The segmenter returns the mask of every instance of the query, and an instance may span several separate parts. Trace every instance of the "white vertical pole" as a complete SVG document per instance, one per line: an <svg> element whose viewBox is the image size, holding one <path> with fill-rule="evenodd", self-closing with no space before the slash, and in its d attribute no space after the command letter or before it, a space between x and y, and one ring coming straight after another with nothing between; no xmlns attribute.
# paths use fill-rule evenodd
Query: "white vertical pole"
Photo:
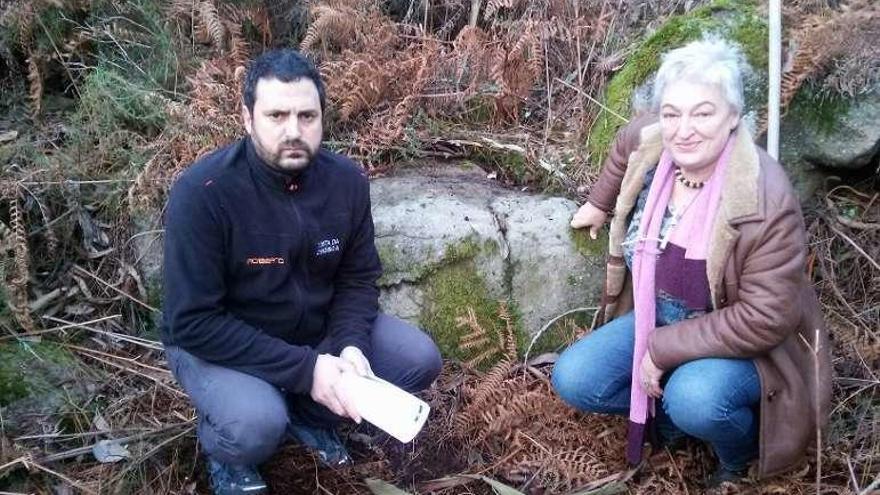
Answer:
<svg viewBox="0 0 880 495"><path fill-rule="evenodd" d="M768 69L769 73L768 90L768 106L767 151L774 159L778 159L779 153L780 94L781 80L781 23L781 0L769 0L769 32Z"/></svg>

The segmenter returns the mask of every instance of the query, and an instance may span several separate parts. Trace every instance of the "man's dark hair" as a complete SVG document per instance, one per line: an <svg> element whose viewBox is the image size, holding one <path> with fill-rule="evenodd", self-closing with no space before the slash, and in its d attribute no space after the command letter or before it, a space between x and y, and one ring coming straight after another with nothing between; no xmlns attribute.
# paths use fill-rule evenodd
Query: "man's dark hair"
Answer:
<svg viewBox="0 0 880 495"><path fill-rule="evenodd" d="M256 86L260 79L277 79L283 82L291 82L303 79L310 79L315 85L319 95L322 112L325 106L325 91L320 74L314 65L303 55L293 49L276 49L265 52L251 62L248 67L244 82L243 99L245 105L251 113L254 107Z"/></svg>

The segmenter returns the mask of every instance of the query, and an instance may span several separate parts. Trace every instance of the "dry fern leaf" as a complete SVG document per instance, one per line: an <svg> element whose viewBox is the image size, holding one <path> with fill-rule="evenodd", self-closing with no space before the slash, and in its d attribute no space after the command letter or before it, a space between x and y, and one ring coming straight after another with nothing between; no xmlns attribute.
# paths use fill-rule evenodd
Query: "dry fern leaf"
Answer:
<svg viewBox="0 0 880 495"><path fill-rule="evenodd" d="M478 408L489 401L490 397L501 389L501 385L508 377L513 367L513 363L508 360L502 360L491 368L481 379L476 388L470 394L470 400L469 405L473 407Z"/></svg>
<svg viewBox="0 0 880 495"><path fill-rule="evenodd" d="M196 13L198 0L172 0L167 9L168 16L172 19L185 18L190 20L194 18Z"/></svg>
<svg viewBox="0 0 880 495"><path fill-rule="evenodd" d="M506 379L511 369L511 362L503 361L495 365L479 382L473 389L465 389L465 396L469 398L467 404L456 417L454 421L455 433L459 438L467 439L473 437L474 430L482 424L480 419L485 411L493 404L504 401L510 392L505 390L501 386Z"/></svg>
<svg viewBox="0 0 880 495"><path fill-rule="evenodd" d="M469 333L462 335L459 339L459 350L481 350L476 355L465 362L465 365L469 367L475 367L489 359L497 353L497 349L493 346L490 333L486 331L477 319L475 312L472 307L468 307L465 316L456 317L456 325L460 328L466 328L471 329Z"/></svg>
<svg viewBox="0 0 880 495"><path fill-rule="evenodd" d="M8 251L12 250L14 247L14 243L12 231L8 225L0 220L0 258Z"/></svg>
<svg viewBox="0 0 880 495"><path fill-rule="evenodd" d="M487 349L486 349L472 357L468 359L464 362L465 366L472 368L476 368L485 363L489 361L495 356L497 355L499 351L496 347L493 346Z"/></svg>
<svg viewBox="0 0 880 495"><path fill-rule="evenodd" d="M459 345L459 350L465 350L482 349L493 342L487 337L477 337L470 339L466 340L462 340Z"/></svg>
<svg viewBox="0 0 880 495"><path fill-rule="evenodd" d="M225 32L225 28L213 0L202 0L199 6L200 21L210 36L212 44L219 50L224 50Z"/></svg>
<svg viewBox="0 0 880 495"><path fill-rule="evenodd" d="M247 42L243 37L240 24L237 24L233 22L227 22L225 23L228 33L229 31L230 49L229 57L236 67L246 65L250 52L250 48Z"/></svg>
<svg viewBox="0 0 880 495"><path fill-rule="evenodd" d="M230 22L237 25L240 34L242 26L247 22L256 29L262 37L262 42L264 46L268 45L272 37L271 22L268 13L262 5L246 7L225 3L221 5L221 13L223 18L227 20L227 28Z"/></svg>
<svg viewBox="0 0 880 495"><path fill-rule="evenodd" d="M366 18L362 13L350 7L344 6L335 7L326 5L318 5L313 9L314 21L310 24L300 45L300 50L306 52L311 51L319 42L325 46L332 41L343 46L355 38L357 27L366 24Z"/></svg>
<svg viewBox="0 0 880 495"><path fill-rule="evenodd" d="M29 98L31 105L31 111L33 118L37 118L41 114L43 90L44 90L42 76L35 54L31 53L27 60L28 68L28 72L27 76L29 84Z"/></svg>
<svg viewBox="0 0 880 495"><path fill-rule="evenodd" d="M868 5L861 2L854 2L854 4L830 15L814 15L806 18L802 25L792 33L791 38L795 46L795 52L789 67L782 75L780 97L780 109L783 114L788 107L803 84L818 73L843 52L848 52L847 45L853 42L851 36L852 30L859 26L875 23L880 16L880 7ZM767 115L765 107L756 125L756 134L762 134L767 129Z"/></svg>
<svg viewBox="0 0 880 495"><path fill-rule="evenodd" d="M12 242L14 246L14 258L13 273L8 282L7 289L10 293L10 308L16 320L23 329L29 332L34 330L35 326L30 314L28 306L29 252L27 241L27 232L23 214L20 207L17 188L13 188L8 195L10 215L10 225Z"/></svg>
<svg viewBox="0 0 880 495"><path fill-rule="evenodd" d="M513 438L518 426L530 422L532 418L541 415L545 407L546 393L539 389L529 391L523 394L512 395L507 401L495 404L494 407L484 412L482 416L485 422L485 427L478 433L478 442L484 441L491 435L506 439Z"/></svg>
<svg viewBox="0 0 880 495"><path fill-rule="evenodd" d="M516 0L489 0L485 7L484 14L484 19L488 21L492 19L499 10L504 9L510 9L514 7Z"/></svg>
<svg viewBox="0 0 880 495"><path fill-rule="evenodd" d="M502 302L499 307L498 313L499 317L505 325L502 331L498 333L499 339L499 348L504 354L506 359L514 362L517 358L517 340L516 329L508 308L506 303Z"/></svg>
<svg viewBox="0 0 880 495"><path fill-rule="evenodd" d="M382 143L390 144L399 139L403 133L406 124L410 118L418 98L431 78L434 66L434 56L437 52L436 46L427 45L410 61L417 69L412 84L404 89L405 98L394 107L390 121L382 139Z"/></svg>
<svg viewBox="0 0 880 495"><path fill-rule="evenodd" d="M14 1L7 4L0 16L0 25L16 33L19 44L23 50L27 50L31 48L31 43L36 13L32 2L25 0L23 1Z"/></svg>

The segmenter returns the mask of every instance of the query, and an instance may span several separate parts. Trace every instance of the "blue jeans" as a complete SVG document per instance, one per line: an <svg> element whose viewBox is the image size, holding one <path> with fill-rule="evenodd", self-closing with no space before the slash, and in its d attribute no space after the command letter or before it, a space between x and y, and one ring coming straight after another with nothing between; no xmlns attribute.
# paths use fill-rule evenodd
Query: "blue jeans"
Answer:
<svg viewBox="0 0 880 495"><path fill-rule="evenodd" d="M760 397L760 380L754 362L749 359L704 358L688 362L666 372L661 383L663 387L662 408L657 408L656 425L661 435L668 438L683 433L707 442L711 445L724 468L734 471L744 470L758 454L758 408ZM634 313L628 313L611 321L573 344L561 354L553 370L552 381L554 387L564 401L582 411L611 414L628 414L629 406L635 326Z"/></svg>

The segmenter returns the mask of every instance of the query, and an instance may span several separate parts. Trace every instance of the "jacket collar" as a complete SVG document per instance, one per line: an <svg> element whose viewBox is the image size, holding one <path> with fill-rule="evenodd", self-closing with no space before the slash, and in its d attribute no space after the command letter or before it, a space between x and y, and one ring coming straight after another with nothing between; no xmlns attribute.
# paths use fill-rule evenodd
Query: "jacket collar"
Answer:
<svg viewBox="0 0 880 495"><path fill-rule="evenodd" d="M317 155L305 169L297 172L288 172L279 170L271 166L262 159L256 152L252 138L246 135L245 140L246 156L248 164L254 175L261 182L275 190L290 193L294 193L300 191L310 182L310 178L315 175L314 171L317 165Z"/></svg>
<svg viewBox="0 0 880 495"><path fill-rule="evenodd" d="M707 275L713 304L716 308L723 304L720 300L724 266L729 253L740 235L735 226L742 223L763 220L763 196L760 186L759 175L761 170L759 152L748 130L742 124L736 135L722 191L717 220L710 234L707 258ZM638 147L629 155L628 166L622 182L609 235L609 255L622 256L622 243L626 230L626 221L644 184L645 175L657 165L662 151L662 142L659 122L641 128Z"/></svg>
<svg viewBox="0 0 880 495"><path fill-rule="evenodd" d="M721 217L728 223L733 225L748 221L763 219L760 206L763 199L758 191L758 178L760 170L760 163L758 150L749 131L742 124L735 135L735 140L722 191L721 201L719 205ZM658 163L662 150L662 144L659 122L641 128L639 145L631 155L629 165L633 172L633 176L624 178L621 194L625 193L627 182L632 182L635 197L641 191L645 174ZM625 175L630 176L630 169Z"/></svg>

